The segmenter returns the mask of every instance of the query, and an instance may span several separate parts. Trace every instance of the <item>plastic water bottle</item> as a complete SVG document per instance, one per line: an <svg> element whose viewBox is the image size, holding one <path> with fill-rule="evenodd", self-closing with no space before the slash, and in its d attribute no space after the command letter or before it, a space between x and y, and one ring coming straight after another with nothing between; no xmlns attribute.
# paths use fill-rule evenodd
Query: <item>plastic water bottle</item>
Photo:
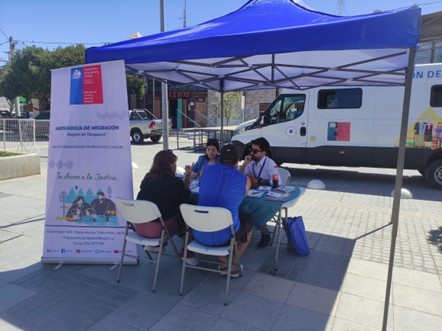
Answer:
<svg viewBox="0 0 442 331"><path fill-rule="evenodd" d="M277 165L276 164L273 170L272 177L272 188L277 188L279 185L279 174Z"/></svg>

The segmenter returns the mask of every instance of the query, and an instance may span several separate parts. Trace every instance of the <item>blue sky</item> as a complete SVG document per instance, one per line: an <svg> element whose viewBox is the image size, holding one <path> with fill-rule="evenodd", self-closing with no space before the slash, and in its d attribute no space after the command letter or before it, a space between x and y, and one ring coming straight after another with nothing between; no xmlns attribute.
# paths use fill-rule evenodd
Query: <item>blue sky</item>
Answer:
<svg viewBox="0 0 442 331"><path fill-rule="evenodd" d="M0 66L9 58L6 53L9 49L8 37L12 36L17 42L16 48L20 49L32 45L50 49L69 44L82 43L88 47L100 45L104 42L115 42L127 39L133 33L138 32L144 36L160 32L160 0L45 0L41 1L33 0L0 0ZM442 11L442 0L429 1L403 0L344 0L345 8L344 15L356 15L370 13L377 9L386 10L411 6L415 3L421 6L423 14ZM241 7L248 0L186 0L186 8L187 26L195 25L229 13ZM165 24L166 30L180 29L183 25L184 0L165 0ZM303 0L306 5L318 11L333 14L338 14L337 8L338 0Z"/></svg>

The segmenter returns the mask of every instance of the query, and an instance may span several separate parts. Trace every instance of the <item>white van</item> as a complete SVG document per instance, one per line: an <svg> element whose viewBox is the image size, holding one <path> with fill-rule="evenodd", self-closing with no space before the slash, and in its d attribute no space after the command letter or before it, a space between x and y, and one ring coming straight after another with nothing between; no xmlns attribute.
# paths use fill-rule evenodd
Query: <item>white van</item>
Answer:
<svg viewBox="0 0 442 331"><path fill-rule="evenodd" d="M331 166L352 166L396 168L402 110L404 87L341 87L325 86L304 91L284 90L259 117L254 123L232 136L232 142L242 154L250 140L265 136L272 148L273 159L278 163L300 163ZM442 189L442 63L434 64L416 65L414 70L406 146L405 169L417 169L430 184Z"/></svg>

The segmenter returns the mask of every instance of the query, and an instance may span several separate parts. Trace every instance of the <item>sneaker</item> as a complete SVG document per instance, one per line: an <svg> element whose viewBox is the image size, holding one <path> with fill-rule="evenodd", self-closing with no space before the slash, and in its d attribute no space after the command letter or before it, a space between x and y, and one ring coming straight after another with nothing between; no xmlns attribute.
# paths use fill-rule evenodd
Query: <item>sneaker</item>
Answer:
<svg viewBox="0 0 442 331"><path fill-rule="evenodd" d="M271 236L268 234L266 235L262 234L261 238L258 244L257 243L257 248L263 248L269 245L269 244L271 240Z"/></svg>
<svg viewBox="0 0 442 331"><path fill-rule="evenodd" d="M187 264L191 266L197 266L198 264L198 260L195 253L191 251L187 251L187 257L185 260L186 264ZM180 256L183 261L184 261L184 256L183 258L184 253L184 249L182 249L180 253Z"/></svg>
<svg viewBox="0 0 442 331"><path fill-rule="evenodd" d="M231 278L238 278L241 274L243 271L243 265L241 264L239 269L237 265L232 265ZM221 276L227 276L228 272L228 268L227 265L221 264L218 267L218 269L220 273Z"/></svg>

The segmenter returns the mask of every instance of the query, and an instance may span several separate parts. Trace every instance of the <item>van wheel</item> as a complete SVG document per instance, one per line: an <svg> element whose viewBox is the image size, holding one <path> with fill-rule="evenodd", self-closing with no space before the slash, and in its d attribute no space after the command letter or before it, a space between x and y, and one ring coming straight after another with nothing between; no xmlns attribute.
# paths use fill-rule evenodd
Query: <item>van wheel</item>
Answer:
<svg viewBox="0 0 442 331"><path fill-rule="evenodd" d="M429 164L425 171L425 178L428 183L440 189L442 189L442 159L438 159Z"/></svg>
<svg viewBox="0 0 442 331"><path fill-rule="evenodd" d="M161 140L161 135L157 135L155 136L151 136L150 138L153 143L155 143L159 142L160 138Z"/></svg>
<svg viewBox="0 0 442 331"><path fill-rule="evenodd" d="M134 129L131 133L132 142L136 144L140 144L144 141L144 137L142 133L139 129Z"/></svg>

